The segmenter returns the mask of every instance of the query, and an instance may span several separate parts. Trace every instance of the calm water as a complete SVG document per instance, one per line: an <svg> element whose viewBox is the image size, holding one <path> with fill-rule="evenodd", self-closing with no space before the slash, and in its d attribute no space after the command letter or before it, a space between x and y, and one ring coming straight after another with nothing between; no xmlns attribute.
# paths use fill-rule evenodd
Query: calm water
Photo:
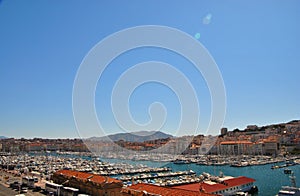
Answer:
<svg viewBox="0 0 300 196"><path fill-rule="evenodd" d="M218 175L221 170L225 175L236 176L245 176L253 178L256 180L255 184L259 189L259 194L257 195L264 196L272 196L276 195L282 186L287 185L291 185L289 178L289 175L283 173L284 168L277 169L271 170L271 164L266 165L258 166L243 167L239 168L227 166L204 166L193 164L177 164L169 163L164 165L173 169L173 171L186 170L194 170L199 176L203 172L207 172L214 175ZM157 167L162 165L163 163L147 161L136 161L113 159L103 159L101 160L113 163L120 162L126 162L130 164L142 164L147 165L153 167ZM300 165L288 167L293 170L298 181L297 185L300 186Z"/></svg>

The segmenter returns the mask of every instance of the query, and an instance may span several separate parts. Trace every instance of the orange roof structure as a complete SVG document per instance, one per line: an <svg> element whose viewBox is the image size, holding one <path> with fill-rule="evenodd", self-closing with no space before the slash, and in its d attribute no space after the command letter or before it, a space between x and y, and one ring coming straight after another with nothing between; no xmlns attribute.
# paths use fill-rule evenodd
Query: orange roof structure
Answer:
<svg viewBox="0 0 300 196"><path fill-rule="evenodd" d="M85 181L86 180L99 184L106 183L121 183L121 181L116 179L104 176L98 175L82 172L80 172L72 170L60 170L56 172L55 171L55 175L63 175L70 178L73 177L74 177L81 180Z"/></svg>
<svg viewBox="0 0 300 196"><path fill-rule="evenodd" d="M267 139L263 139L263 143L277 143L279 142L275 139L273 138L269 138Z"/></svg>
<svg viewBox="0 0 300 196"><path fill-rule="evenodd" d="M27 145L32 146L43 146L45 144L41 143L30 143Z"/></svg>
<svg viewBox="0 0 300 196"><path fill-rule="evenodd" d="M176 186L174 188L186 190L191 190L195 191L196 190L200 190L200 187L202 187L202 191L203 190L207 193L211 193L219 190L223 190L226 189L226 186L222 184L216 184L212 185L204 183L191 183L193 184L189 184Z"/></svg>
<svg viewBox="0 0 300 196"><path fill-rule="evenodd" d="M248 141L224 141L219 143L222 145L227 145L242 144L248 144L249 145L254 144L252 142Z"/></svg>
<svg viewBox="0 0 300 196"><path fill-rule="evenodd" d="M124 187L122 192L126 193L130 193L130 191L132 191L136 193L139 192L141 193L146 192L150 194L155 194L163 196L181 196L179 195L188 196L215 196L215 195L208 193L203 193L198 190L188 190L173 188L167 187L163 187L155 185L149 184L139 183L125 188Z"/></svg>
<svg viewBox="0 0 300 196"><path fill-rule="evenodd" d="M249 183L252 183L256 181L254 179L243 176L239 176L241 177L232 178L232 179L225 180L223 181L228 184L226 185L230 187L242 185Z"/></svg>
<svg viewBox="0 0 300 196"><path fill-rule="evenodd" d="M254 179L242 176L238 177L229 179L223 181L224 183L209 184L204 182L200 183L195 183L184 185L177 186L173 187L176 188L186 190L191 190L195 191L200 189L201 187L207 193L211 193L227 189L232 187L239 186L246 184L255 182L255 180Z"/></svg>

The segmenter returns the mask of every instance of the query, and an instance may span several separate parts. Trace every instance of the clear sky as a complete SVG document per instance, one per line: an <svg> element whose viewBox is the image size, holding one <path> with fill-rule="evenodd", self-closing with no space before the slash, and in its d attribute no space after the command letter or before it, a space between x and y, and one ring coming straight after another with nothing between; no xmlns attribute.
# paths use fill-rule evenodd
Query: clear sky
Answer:
<svg viewBox="0 0 300 196"><path fill-rule="evenodd" d="M249 124L262 125L300 119L300 90L300 1L295 0L245 1L221 1L217 0L199 1L139 1L90 1L78 0L61 1L1 0L0 5L0 135L12 137L26 137L73 138L78 136L72 112L72 97L73 83L78 69L84 57L92 47L107 36L123 29L140 25L163 25L176 28L191 35L205 46L216 62L222 75L226 89L227 101L227 110L224 125L230 129L238 128L242 129ZM181 70L191 81L198 94L201 111L200 129L205 129L209 120L210 110L210 95L206 84L201 75L195 72L190 62L172 52L151 48L142 48L125 53L110 64L103 75L101 86L97 85L96 102L97 113L105 128L111 133L121 132L114 120L110 106L110 93L115 81L122 72L134 64L152 60L166 62ZM149 120L147 114L148 106L154 101L160 101L165 104L168 114L163 131L173 134L180 119L178 99L170 89L156 83L150 83L137 88L130 100L132 116L141 124Z"/></svg>

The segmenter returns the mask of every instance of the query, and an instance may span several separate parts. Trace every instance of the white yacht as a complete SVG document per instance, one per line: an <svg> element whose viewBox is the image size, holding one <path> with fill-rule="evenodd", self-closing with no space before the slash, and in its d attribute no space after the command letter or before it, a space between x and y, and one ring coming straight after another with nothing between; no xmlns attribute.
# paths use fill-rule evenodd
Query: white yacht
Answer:
<svg viewBox="0 0 300 196"><path fill-rule="evenodd" d="M278 196L300 196L300 187L299 189L296 185L296 178L293 172L291 172L291 176L290 177L292 186L283 186L279 192L278 191Z"/></svg>

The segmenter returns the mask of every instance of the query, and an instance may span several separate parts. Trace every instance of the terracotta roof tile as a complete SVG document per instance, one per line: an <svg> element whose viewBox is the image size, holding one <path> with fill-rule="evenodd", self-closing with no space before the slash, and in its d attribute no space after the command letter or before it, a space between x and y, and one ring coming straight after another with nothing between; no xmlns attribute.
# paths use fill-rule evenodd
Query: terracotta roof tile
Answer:
<svg viewBox="0 0 300 196"><path fill-rule="evenodd" d="M205 181L201 183L195 183L184 185L176 186L173 188L196 191L200 189L200 185L207 193L212 193L218 191L223 190L240 185L241 185L254 182L256 181L254 179L242 176L234 178L231 179L225 180L224 179L224 184L216 183L218 184L211 184L205 183Z"/></svg>
<svg viewBox="0 0 300 196"><path fill-rule="evenodd" d="M63 175L69 177L75 177L82 180L89 180L93 182L101 184L102 183L121 183L121 181L116 179L104 176L88 173L75 171L73 170L60 170L54 173L57 175Z"/></svg>
<svg viewBox="0 0 300 196"><path fill-rule="evenodd" d="M140 183L139 183L126 188L124 188L123 192L127 190L131 190L140 192L145 191L148 193L153 194L157 194L163 196L178 196L182 195L187 196L215 196L215 195L207 193L201 193L199 190L199 188L197 191L189 190L178 189L169 187L163 187L155 185Z"/></svg>
<svg viewBox="0 0 300 196"><path fill-rule="evenodd" d="M254 144L252 142L248 141L224 141L219 143L222 145L226 145L241 144Z"/></svg>
<svg viewBox="0 0 300 196"><path fill-rule="evenodd" d="M230 179L223 181L227 183L229 187L240 185L246 184L249 183L255 182L255 180L254 179L243 176L239 176L241 177L238 177Z"/></svg>

